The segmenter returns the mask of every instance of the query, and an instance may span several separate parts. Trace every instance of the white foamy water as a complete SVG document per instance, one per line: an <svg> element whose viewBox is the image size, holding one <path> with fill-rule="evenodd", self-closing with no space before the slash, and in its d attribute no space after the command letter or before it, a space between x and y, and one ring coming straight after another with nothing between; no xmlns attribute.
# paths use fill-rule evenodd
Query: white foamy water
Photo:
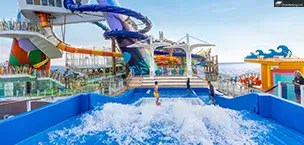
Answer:
<svg viewBox="0 0 304 145"><path fill-rule="evenodd" d="M101 133L107 135L107 139L103 138L100 140L104 140L108 143L114 142L120 144L126 145L133 144L198 144L211 145L215 144L220 145L224 145L257 144L252 139L267 131L265 127L257 122L243 119L241 113L236 111L221 108L217 106L201 105L194 98L193 100L189 99L162 100L162 107L157 107L153 99L144 99L136 103L141 106L114 104L105 104L102 110L96 110L89 114L84 114L81 118L81 125L61 130L54 131L49 133L50 142L55 143L59 141L62 142L63 140L68 144L76 144L80 142L84 143L87 138L99 136Z"/></svg>

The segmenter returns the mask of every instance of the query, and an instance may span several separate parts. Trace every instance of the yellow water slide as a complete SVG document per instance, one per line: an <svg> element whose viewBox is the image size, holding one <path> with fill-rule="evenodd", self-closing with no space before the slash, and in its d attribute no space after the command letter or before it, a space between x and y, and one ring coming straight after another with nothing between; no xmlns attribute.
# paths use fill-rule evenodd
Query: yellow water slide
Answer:
<svg viewBox="0 0 304 145"><path fill-rule="evenodd" d="M44 13L37 13L40 19L40 24L44 33L48 40L61 50L64 51L72 53L77 53L93 55L101 56L116 57L122 57L122 54L117 52L106 52L99 50L88 49L73 47L65 43L58 38L54 33L52 29L52 25L49 22L49 18L50 14Z"/></svg>

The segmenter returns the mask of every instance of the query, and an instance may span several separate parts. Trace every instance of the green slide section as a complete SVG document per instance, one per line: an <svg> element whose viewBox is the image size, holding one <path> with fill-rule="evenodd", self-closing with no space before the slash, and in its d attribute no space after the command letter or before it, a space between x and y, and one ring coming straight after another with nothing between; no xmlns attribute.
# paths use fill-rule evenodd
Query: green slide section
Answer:
<svg viewBox="0 0 304 145"><path fill-rule="evenodd" d="M41 50L37 49L35 50L33 50L29 52L29 58L30 64L36 64L40 62L41 62L41 57L43 53L42 54Z"/></svg>
<svg viewBox="0 0 304 145"><path fill-rule="evenodd" d="M10 54L9 61L11 65L16 66L21 66L20 62L19 61L14 55Z"/></svg>

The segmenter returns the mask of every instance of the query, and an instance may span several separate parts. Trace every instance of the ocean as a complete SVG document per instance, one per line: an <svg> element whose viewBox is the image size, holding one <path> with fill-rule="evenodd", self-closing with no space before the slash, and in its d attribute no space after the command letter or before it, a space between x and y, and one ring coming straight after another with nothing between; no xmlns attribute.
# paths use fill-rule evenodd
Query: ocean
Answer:
<svg viewBox="0 0 304 145"><path fill-rule="evenodd" d="M219 73L222 74L233 76L238 76L243 74L254 73L259 74L260 72L260 65L258 64L247 63L241 62L238 62L234 63L219 63ZM66 68L63 66L51 66L52 71L53 70L58 69L58 71L63 72L64 72Z"/></svg>
<svg viewBox="0 0 304 145"><path fill-rule="evenodd" d="M260 74L260 66L259 64L247 63L241 62L237 62L239 63L219 63L219 72L220 74L224 74L232 76L237 76L250 73L259 74Z"/></svg>

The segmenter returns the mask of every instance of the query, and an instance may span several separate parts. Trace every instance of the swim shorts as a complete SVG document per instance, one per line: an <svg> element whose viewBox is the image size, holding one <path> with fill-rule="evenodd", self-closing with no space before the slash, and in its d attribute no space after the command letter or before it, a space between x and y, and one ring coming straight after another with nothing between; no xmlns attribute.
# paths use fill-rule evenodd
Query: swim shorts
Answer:
<svg viewBox="0 0 304 145"><path fill-rule="evenodd" d="M155 98L159 98L159 93L155 92L153 93Z"/></svg>

